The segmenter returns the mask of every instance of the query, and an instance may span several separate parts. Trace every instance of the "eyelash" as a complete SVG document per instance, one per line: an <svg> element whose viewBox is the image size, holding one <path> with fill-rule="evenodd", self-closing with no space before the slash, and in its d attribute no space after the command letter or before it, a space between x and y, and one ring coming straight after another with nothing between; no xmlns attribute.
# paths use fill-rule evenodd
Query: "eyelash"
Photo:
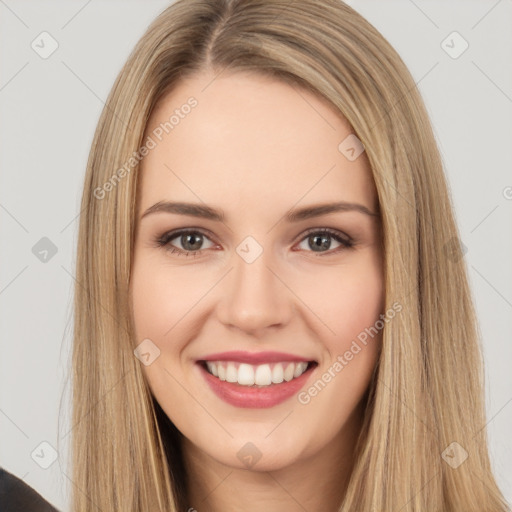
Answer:
<svg viewBox="0 0 512 512"><path fill-rule="evenodd" d="M200 234L209 239L210 238L204 231L197 229L183 229L164 233L164 234L155 239L156 245L170 252L179 256L189 256L196 257L196 254L201 252L204 250L192 251L186 251L170 245L170 242L181 235L194 234ZM354 241L348 237L344 238L339 231L328 228L314 228L307 231L299 243L303 241L313 234L322 235L328 235L333 238L338 242L342 244L339 248L321 253L314 254L316 256L321 257L325 255L330 255L335 254L346 249L350 249L354 247ZM314 251L306 251L310 253Z"/></svg>

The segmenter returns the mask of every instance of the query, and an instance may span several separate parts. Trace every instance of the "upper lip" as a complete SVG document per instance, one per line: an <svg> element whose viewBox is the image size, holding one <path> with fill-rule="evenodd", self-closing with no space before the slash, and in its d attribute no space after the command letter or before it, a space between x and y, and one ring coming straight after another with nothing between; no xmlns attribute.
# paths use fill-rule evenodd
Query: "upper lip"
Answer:
<svg viewBox="0 0 512 512"><path fill-rule="evenodd" d="M252 364L261 364L275 362L307 362L314 361L314 359L310 359L300 356L288 353L268 351L260 352L230 351L228 352L223 352L210 354L198 359L198 361L231 361Z"/></svg>

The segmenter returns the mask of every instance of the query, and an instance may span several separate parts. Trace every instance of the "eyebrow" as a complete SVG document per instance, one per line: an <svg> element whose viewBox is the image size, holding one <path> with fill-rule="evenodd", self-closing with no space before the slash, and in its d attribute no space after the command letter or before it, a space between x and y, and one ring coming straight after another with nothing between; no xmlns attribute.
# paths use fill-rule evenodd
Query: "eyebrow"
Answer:
<svg viewBox="0 0 512 512"><path fill-rule="evenodd" d="M363 205L356 203L352 203L342 202L329 203L313 205L289 211L284 215L287 222L292 223L332 213L354 211L377 218L379 214L373 212ZM225 218L224 213L206 205L179 202L160 201L149 208L141 215L140 220L153 213L162 212L181 215L187 215L214 221L224 222Z"/></svg>

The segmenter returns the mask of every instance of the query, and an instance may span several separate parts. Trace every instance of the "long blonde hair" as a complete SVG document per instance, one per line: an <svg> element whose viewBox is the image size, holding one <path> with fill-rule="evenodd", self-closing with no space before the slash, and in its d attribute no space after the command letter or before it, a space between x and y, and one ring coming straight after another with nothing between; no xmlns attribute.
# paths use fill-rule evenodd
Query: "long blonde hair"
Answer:
<svg viewBox="0 0 512 512"><path fill-rule="evenodd" d="M251 70L308 90L330 102L349 122L365 148L372 170L380 206L385 257L386 310L397 300L404 306L400 314L385 327L379 361L368 391L364 424L356 449L357 458L340 512L415 511L504 511L508 508L491 472L485 426L483 365L477 323L442 163L425 107L407 67L383 36L354 10L338 0L179 0L160 14L139 41L118 76L99 121L90 152L83 191L77 253L73 360L72 473L72 510L167 511L186 510L186 478L180 448L180 434L154 400L133 350L140 340L135 340L129 290L139 175L137 152L141 146L147 122L158 101L184 77L202 70ZM457 467L449 463L454 454L460 459L469 456Z"/></svg>

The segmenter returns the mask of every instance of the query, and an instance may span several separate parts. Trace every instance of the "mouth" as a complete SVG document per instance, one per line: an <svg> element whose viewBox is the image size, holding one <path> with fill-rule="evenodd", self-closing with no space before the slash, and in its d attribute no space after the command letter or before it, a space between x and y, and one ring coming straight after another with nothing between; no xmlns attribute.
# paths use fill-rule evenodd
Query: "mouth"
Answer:
<svg viewBox="0 0 512 512"><path fill-rule="evenodd" d="M200 360L196 362L210 375L221 381L234 384L242 387L253 388L263 388L282 385L300 378L303 375L313 370L319 364L315 361L281 361L258 364L250 364L237 361L217 360Z"/></svg>
<svg viewBox="0 0 512 512"><path fill-rule="evenodd" d="M241 350L204 354L195 361L200 376L209 389L219 398L230 405L240 408L271 408L289 400L308 384L313 378L319 365L317 361L301 355L286 352L268 351L253 352Z"/></svg>
<svg viewBox="0 0 512 512"><path fill-rule="evenodd" d="M259 361L251 363L222 359L198 360L196 365L207 387L219 398L228 404L240 408L271 408L289 400L299 392L313 377L318 363L314 361L297 360L293 361L286 360L270 362L262 362L260 354Z"/></svg>

